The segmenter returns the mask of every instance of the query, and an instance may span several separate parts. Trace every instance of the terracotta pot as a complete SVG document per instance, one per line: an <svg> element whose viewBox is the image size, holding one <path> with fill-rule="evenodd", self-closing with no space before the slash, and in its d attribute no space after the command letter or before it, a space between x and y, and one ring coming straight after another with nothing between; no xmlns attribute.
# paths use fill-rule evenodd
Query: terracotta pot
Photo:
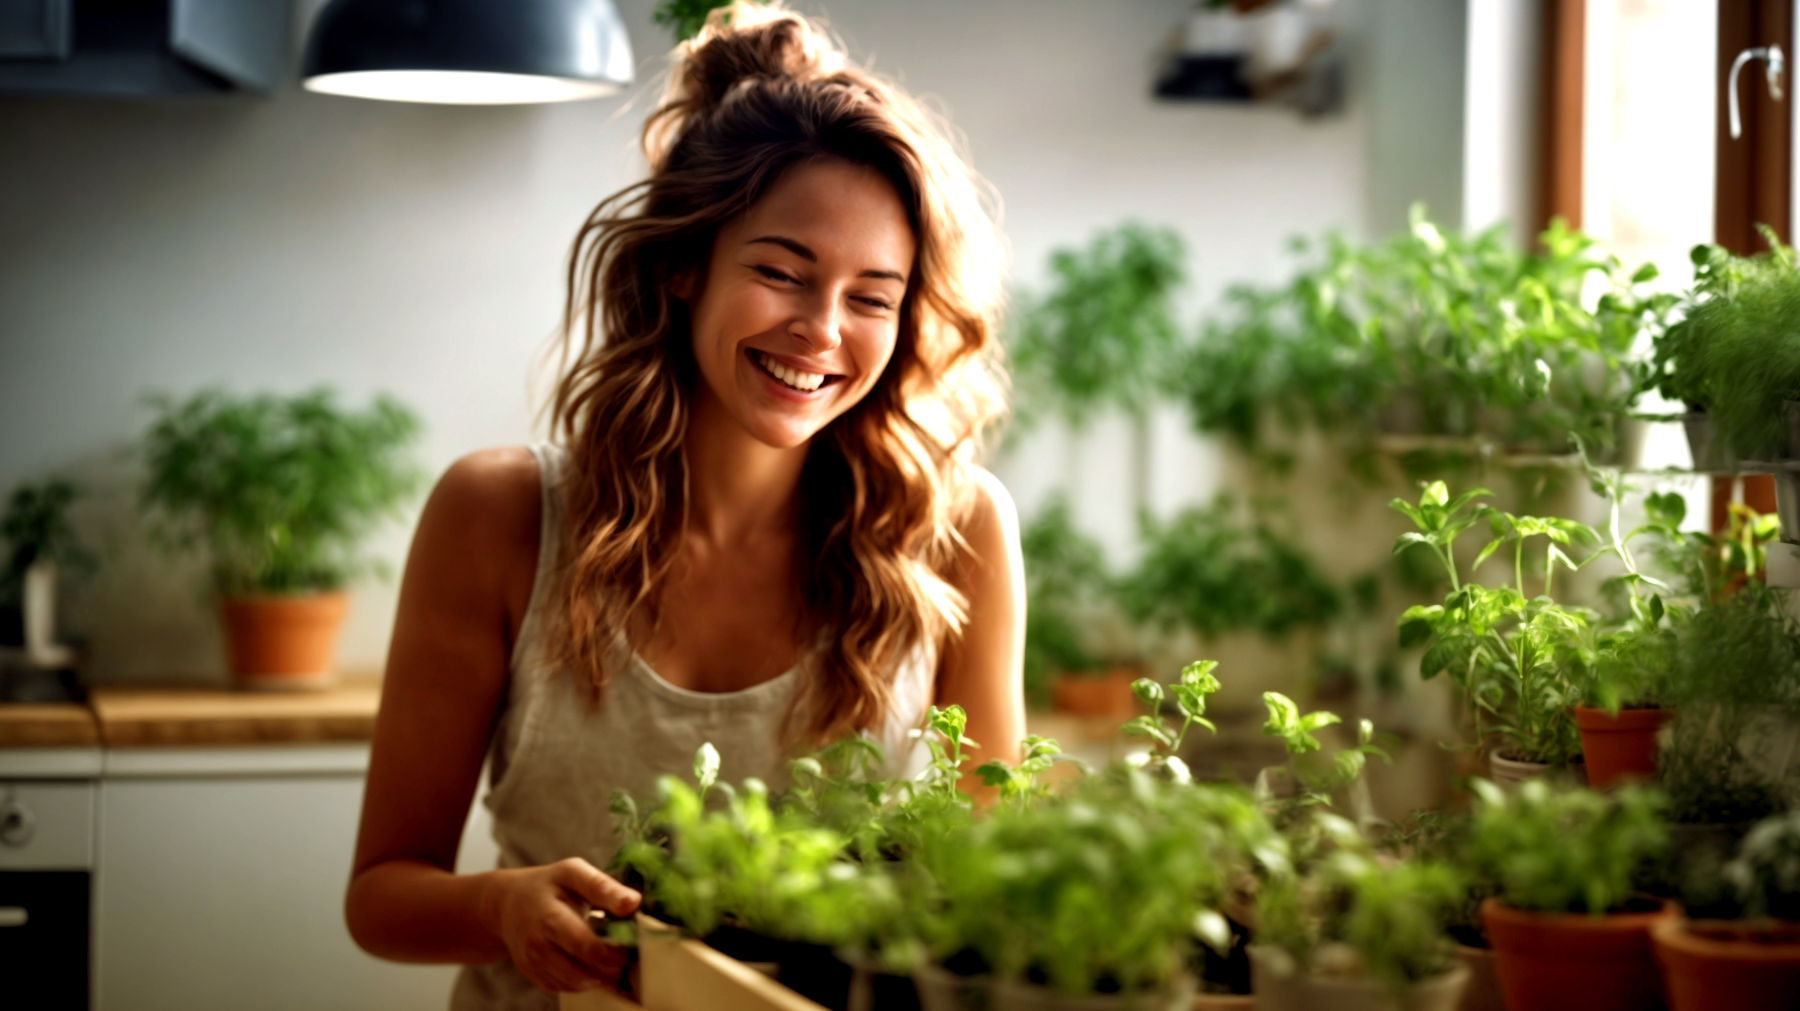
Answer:
<svg viewBox="0 0 1800 1011"><path fill-rule="evenodd" d="M1052 702L1054 710L1074 715L1128 718L1139 713L1139 704L1131 690L1131 683L1144 675L1142 670L1134 666L1118 666L1096 674L1062 674L1052 683Z"/></svg>
<svg viewBox="0 0 1800 1011"><path fill-rule="evenodd" d="M1497 965L1493 953L1490 949L1457 944L1458 961L1469 970L1469 981L1464 989L1458 1011L1506 1011L1500 988Z"/></svg>
<svg viewBox="0 0 1800 1011"><path fill-rule="evenodd" d="M228 599L222 605L225 636L232 675L241 686L254 689L283 690L314 690L328 686L334 680L334 659L338 635L348 607L344 593L331 592L298 596L270 596Z"/></svg>
<svg viewBox="0 0 1800 1011"><path fill-rule="evenodd" d="M1442 975L1412 984L1405 990L1403 999L1396 999L1396 993L1383 982L1369 979L1342 979L1294 973L1293 959L1285 953L1254 946L1250 949L1257 1011L1457 1011L1470 974L1466 967L1458 965Z"/></svg>
<svg viewBox="0 0 1800 1011"><path fill-rule="evenodd" d="M1573 712L1580 734L1589 783L1597 790L1630 781L1651 779L1656 772L1657 736L1660 727L1673 715L1672 711L1658 708L1642 709L1621 709L1615 717L1604 710L1575 705Z"/></svg>
<svg viewBox="0 0 1800 1011"><path fill-rule="evenodd" d="M1506 1007L1517 1011L1643 1011L1665 1007L1649 934L1652 926L1679 914L1676 905L1659 899L1659 908L1652 911L1602 915L1529 912L1515 909L1493 898L1482 903L1481 914L1495 958Z"/></svg>
<svg viewBox="0 0 1800 1011"><path fill-rule="evenodd" d="M1728 1008L1734 1011L1789 1011L1800 1006L1800 923L1754 923L1739 921L1691 921L1676 919L1660 922L1651 930L1656 956L1661 965L1671 1011L1709 1011Z"/></svg>

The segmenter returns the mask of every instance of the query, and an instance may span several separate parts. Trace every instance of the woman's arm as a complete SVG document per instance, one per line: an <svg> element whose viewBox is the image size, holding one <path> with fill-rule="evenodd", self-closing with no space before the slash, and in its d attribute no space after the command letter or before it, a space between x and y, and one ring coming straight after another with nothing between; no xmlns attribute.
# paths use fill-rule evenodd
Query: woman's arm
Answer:
<svg viewBox="0 0 1800 1011"><path fill-rule="evenodd" d="M350 934L370 954L401 961L487 963L509 958L535 985L553 990L575 990L618 977L618 954L591 934L578 909L584 903L622 915L635 909L639 896L581 860L460 876L453 873L457 849L507 679L511 645L528 603L537 560L540 517L538 470L528 450L513 448L478 452L454 464L439 482L423 512L406 567L375 734L346 913Z"/></svg>
<svg viewBox="0 0 1800 1011"><path fill-rule="evenodd" d="M961 704L968 716L968 735L982 745L969 768L995 758L1011 763L1019 761L1018 744L1025 731L1022 664L1025 617L1024 575L1017 517L1011 498L999 481L986 471L977 468L977 500L961 532L971 550L958 567L958 584L968 598L969 614L964 630L945 652L937 681L936 704ZM973 773L966 775L963 789L978 797L990 792L977 788Z"/></svg>

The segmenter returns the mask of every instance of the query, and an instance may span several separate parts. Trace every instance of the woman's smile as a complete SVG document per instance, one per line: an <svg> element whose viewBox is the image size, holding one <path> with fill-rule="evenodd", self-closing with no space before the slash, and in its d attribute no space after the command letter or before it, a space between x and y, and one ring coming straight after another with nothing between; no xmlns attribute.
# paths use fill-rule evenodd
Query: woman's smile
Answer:
<svg viewBox="0 0 1800 1011"><path fill-rule="evenodd" d="M804 395L821 394L824 389L847 378L842 375L829 372L764 351L755 348L746 350L746 356L756 369L773 381L781 393Z"/></svg>

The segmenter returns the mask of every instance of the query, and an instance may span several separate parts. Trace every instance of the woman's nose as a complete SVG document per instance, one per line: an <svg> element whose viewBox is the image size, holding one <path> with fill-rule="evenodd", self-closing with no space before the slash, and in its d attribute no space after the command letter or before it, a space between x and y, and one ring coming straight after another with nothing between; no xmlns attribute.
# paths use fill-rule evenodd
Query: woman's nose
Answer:
<svg viewBox="0 0 1800 1011"><path fill-rule="evenodd" d="M802 340L815 352L835 350L842 342L840 331L841 315L835 294L821 293L810 300L805 312L790 323L789 332Z"/></svg>

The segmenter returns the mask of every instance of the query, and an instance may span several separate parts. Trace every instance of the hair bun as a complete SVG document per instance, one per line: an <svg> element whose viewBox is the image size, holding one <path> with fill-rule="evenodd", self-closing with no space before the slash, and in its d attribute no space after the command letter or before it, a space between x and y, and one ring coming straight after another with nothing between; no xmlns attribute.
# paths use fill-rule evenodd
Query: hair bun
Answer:
<svg viewBox="0 0 1800 1011"><path fill-rule="evenodd" d="M803 16L784 8L779 1L762 3L738 0L710 12L700 33L675 47L663 103L645 126L644 147L653 169L660 168L686 127L724 104L735 93L758 82L785 80L799 82L831 76L846 66L845 55L826 33Z"/></svg>

